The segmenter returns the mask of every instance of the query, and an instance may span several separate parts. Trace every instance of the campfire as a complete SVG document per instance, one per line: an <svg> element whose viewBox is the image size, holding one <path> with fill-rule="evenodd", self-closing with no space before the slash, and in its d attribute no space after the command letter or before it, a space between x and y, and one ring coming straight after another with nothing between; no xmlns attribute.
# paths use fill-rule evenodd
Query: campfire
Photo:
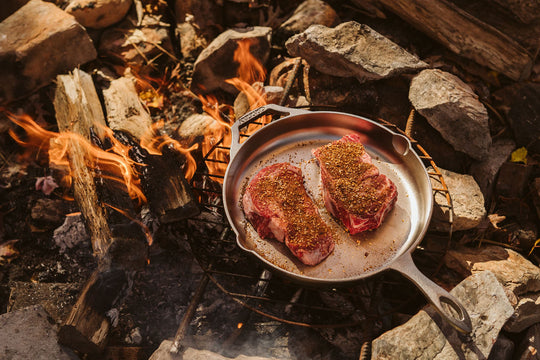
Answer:
<svg viewBox="0 0 540 360"><path fill-rule="evenodd" d="M540 315L539 222L540 215L538 67L539 9L532 3L426 1L296 1L244 0L163 2L151 0L46 2L31 0L0 10L0 125L0 322L4 335L0 341L0 358L159 359L202 358L335 359L438 358L535 358L539 347ZM375 165L397 185L397 204L381 227L350 238L343 226L333 255L318 265L300 265L289 253L279 252L289 267L271 262L244 240L229 206L229 180L284 154L291 163L297 160L286 150L291 144L309 149L309 141L334 141L344 135L342 126L359 134ZM362 272L349 278L338 255L347 240ZM416 234L405 246L386 235L391 227ZM392 253L378 272L371 268L377 245L386 244L380 254ZM396 265L404 253L414 260L406 266ZM469 321L470 329L451 321L461 316ZM425 229L411 230L425 214ZM428 185L426 197L421 194L422 175ZM281 249L272 239L258 244ZM422 170L411 171L410 156ZM243 161L232 162L241 149ZM414 204L430 204L427 210Z"/></svg>

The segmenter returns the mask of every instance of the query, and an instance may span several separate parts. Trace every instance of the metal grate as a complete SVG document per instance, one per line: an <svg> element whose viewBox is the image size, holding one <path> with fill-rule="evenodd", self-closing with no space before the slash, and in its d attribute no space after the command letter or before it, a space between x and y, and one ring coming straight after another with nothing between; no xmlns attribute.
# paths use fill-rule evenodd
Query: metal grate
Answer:
<svg viewBox="0 0 540 360"><path fill-rule="evenodd" d="M260 262L252 260L237 245L234 233L227 222L221 200L221 186L215 180L222 176L199 172L192 183L193 190L201 200L202 216L190 220L194 225L194 232L189 238L193 253L206 275L218 288L249 311L283 323L314 328L334 328L358 326L367 322L374 324L371 335L376 336L378 330L384 330L384 323L391 315L403 311L419 301L418 291L414 286L393 272L387 272L374 276L350 286L338 288L314 288L296 284L270 273L261 266ZM449 217L450 231L452 220L452 203L448 189L440 172L434 161L429 155L410 135L415 114L411 111L405 132L385 120L377 119L381 124L408 137L416 151L426 166L431 168L429 175L440 185L433 188L434 194L442 194L446 197ZM429 263L437 265L442 262L432 258L441 257L445 253L431 253L419 246L414 257L426 255ZM215 149L229 150L219 141L203 158L209 162ZM449 244L451 231L445 234L434 234L447 239Z"/></svg>

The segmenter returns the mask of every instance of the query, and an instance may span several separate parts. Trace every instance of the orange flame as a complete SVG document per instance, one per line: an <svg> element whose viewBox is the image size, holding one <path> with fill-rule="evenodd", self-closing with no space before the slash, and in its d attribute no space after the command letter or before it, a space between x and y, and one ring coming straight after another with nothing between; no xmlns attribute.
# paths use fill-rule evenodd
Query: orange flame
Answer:
<svg viewBox="0 0 540 360"><path fill-rule="evenodd" d="M185 157L186 161L184 172L185 179L190 180L193 176L197 168L196 162L191 153L194 150L198 148L198 144L195 144L188 148L183 147L178 141L165 134L158 135L159 129L163 127L165 121L161 120L153 124L150 130L143 134L139 144L151 154L156 155L162 155L163 148L167 147L172 148L180 153Z"/></svg>
<svg viewBox="0 0 540 360"><path fill-rule="evenodd" d="M8 118L24 130L27 138L23 139L10 129L10 134L14 140L31 151L35 149L48 152L50 164L66 173L63 180L64 186L68 186L73 182L68 157L68 152L73 143L85 149L85 160L88 167L94 169L98 169L103 172L102 177L112 180L116 184L126 189L132 199L137 200L140 204L147 201L141 190L139 177L134 165L138 165L127 155L130 147L123 144L114 137L111 129L103 128L105 135L112 145L110 149L104 150L92 144L89 140L78 134L70 132L63 132L57 133L43 129L27 115L16 116L11 114L7 114Z"/></svg>
<svg viewBox="0 0 540 360"><path fill-rule="evenodd" d="M222 182L221 178L225 173L229 159L229 155L227 150L220 147L230 148L232 138L230 130L232 125L230 119L234 118L231 114L227 119L223 119L219 104L215 98L210 96L205 97L200 96L203 106L203 110L216 120L206 128L204 139L202 145L203 154L210 154L206 160L206 164L209 170L210 174L216 175L216 180ZM250 106L250 110L267 104L263 86L252 86L258 82L264 82L266 75L266 71L264 67L250 52L250 48L254 40L250 39L246 39L238 41L238 46L234 54L234 60L239 63L236 78L225 80L234 86L245 95ZM252 124L248 128L246 133L249 135L258 129L261 125ZM262 119L262 124L269 122L271 118L268 116Z"/></svg>

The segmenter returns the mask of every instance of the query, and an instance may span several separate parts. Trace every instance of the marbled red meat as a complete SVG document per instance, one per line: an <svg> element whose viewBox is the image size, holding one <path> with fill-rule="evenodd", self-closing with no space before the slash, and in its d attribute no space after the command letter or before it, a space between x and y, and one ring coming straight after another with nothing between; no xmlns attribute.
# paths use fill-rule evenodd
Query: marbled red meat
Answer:
<svg viewBox="0 0 540 360"><path fill-rule="evenodd" d="M394 206L397 200L397 190L395 184L378 170L372 162L371 156L366 152L359 136L355 134L345 135L340 139L316 149L313 152L318 161L320 167L324 202L327 209L332 215L339 219L351 234L356 234L363 231L376 229L380 226L386 216Z"/></svg>
<svg viewBox="0 0 540 360"><path fill-rule="evenodd" d="M251 180L247 186L242 199L244 213L261 238L268 239L274 239L285 243L294 256L306 265L316 265L325 259L334 249L334 242L333 235L329 227L321 218L317 208L305 189L301 169L288 163L278 163L266 167L259 171Z"/></svg>

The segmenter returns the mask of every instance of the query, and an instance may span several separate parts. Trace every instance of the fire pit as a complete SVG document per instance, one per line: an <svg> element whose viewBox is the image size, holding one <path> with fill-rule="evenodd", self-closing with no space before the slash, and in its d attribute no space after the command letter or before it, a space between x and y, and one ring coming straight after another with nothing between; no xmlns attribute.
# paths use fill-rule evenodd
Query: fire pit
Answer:
<svg viewBox="0 0 540 360"><path fill-rule="evenodd" d="M478 5L436 0L437 6L420 0L359 2L206 0L199 2L136 0L105 12L118 18L83 15L84 0L62 4L34 0L0 14L0 72L6 80L0 84L0 322L9 336L0 341L0 347L31 358L38 348L51 350L47 357L159 359L182 356L265 356L283 359L345 359L392 358L395 351L418 357L413 346L403 349L402 344L424 344L428 354L441 338L447 349L490 356L494 354L533 355L539 317L523 315L538 313L540 286L537 249L539 208L538 135L538 67L536 56L539 19L519 9L520 4ZM333 283L322 286L294 281L243 252L227 218L222 197L223 178L230 159L231 127L243 114L269 104L301 109L339 112L367 118L407 138L429 172L435 206L428 232L411 254L420 271L461 301L472 317L472 334L465 339L441 321L418 289L397 272L385 272L349 283ZM266 113L239 134L241 144L276 118ZM28 330L10 327L27 319L27 328L56 336L15 336ZM103 11L106 1L87 10ZM50 314L54 321L36 324ZM38 342L47 338L53 345Z"/></svg>

